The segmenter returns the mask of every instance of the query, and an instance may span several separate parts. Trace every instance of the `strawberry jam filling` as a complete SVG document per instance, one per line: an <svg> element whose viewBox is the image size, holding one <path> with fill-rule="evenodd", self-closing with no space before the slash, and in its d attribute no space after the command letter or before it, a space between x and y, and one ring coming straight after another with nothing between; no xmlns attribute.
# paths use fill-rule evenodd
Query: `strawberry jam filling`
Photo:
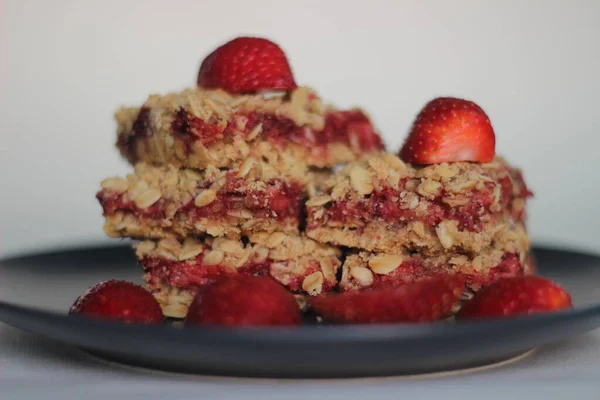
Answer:
<svg viewBox="0 0 600 400"><path fill-rule="evenodd" d="M103 208L104 215L112 215L118 212L131 213L135 213L135 214L148 219L162 219L166 217L163 201L160 200L148 208L142 209L138 208L133 201L124 201L122 194L116 194L103 191L100 191L96 196Z"/></svg>
<svg viewBox="0 0 600 400"><path fill-rule="evenodd" d="M485 285L497 280L507 278L515 277L523 275L524 271L524 266L521 262L517 254L511 253L506 253L503 257L501 263L494 267L490 269L487 276L485 280L478 282L482 285Z"/></svg>
<svg viewBox="0 0 600 400"><path fill-rule="evenodd" d="M236 178L233 172L228 177L226 184L217 191L216 199L208 205L201 207L195 207L193 199L178 209L177 214L184 215L186 219L192 219L209 218L213 219L230 217L238 212L250 212L254 218L285 220L290 218L299 219L302 209L301 202L304 196L304 191L301 185L284 181L279 179L272 179L259 189L254 189L249 186L248 181L242 178ZM148 208L142 209L137 207L133 201L125 201L122 194L115 194L110 192L102 191L96 194L104 210L104 215L110 215L120 212L129 213L143 218L160 220L166 218L167 202L162 199ZM203 182L199 188L206 188L211 183Z"/></svg>
<svg viewBox="0 0 600 400"><path fill-rule="evenodd" d="M385 188L374 192L366 198L358 202L341 201L333 202L322 217L318 218L311 213L309 217L309 227L314 228L322 225L325 220L333 221L345 224L352 224L363 225L373 220L377 220L392 223L399 222L404 223L419 221L430 227L435 226L444 220L457 220L460 230L478 231L482 229L482 217L492 214L490 207L493 203L493 190L479 191L471 191L465 195L469 200L463 205L450 205L443 201L444 193L431 200L420 200L426 202L426 212L418 211L400 196L402 189L398 190L390 188Z"/></svg>
<svg viewBox="0 0 600 400"><path fill-rule="evenodd" d="M225 275L238 274L266 276L270 276L277 280L277 272L271 270L271 264L275 262L268 259L261 263L249 262L238 268L228 267L224 265L209 265L203 264L203 256L201 255L193 259L182 262L153 257L148 257L138 260L144 269L144 271L150 275L150 279L155 282L165 282L172 286L185 289L193 290L208 284ZM290 290L294 292L298 292L302 291L302 283L305 277L319 270L319 264L315 260L301 275L295 276L285 276L285 285ZM331 290L335 285L335 283L325 281L323 284L323 290ZM281 260L276 262L280 264Z"/></svg>
<svg viewBox="0 0 600 400"><path fill-rule="evenodd" d="M247 180L243 178L237 178L229 177L225 186L218 191L215 201L204 207L196 207L192 201L179 210L195 219L216 216L226 216L233 212L244 210L249 210L255 218L272 218L281 220L289 218L299 219L301 210L301 201L305 193L299 184L291 183L278 179L271 179L263 190L249 189Z"/></svg>
<svg viewBox="0 0 600 400"><path fill-rule="evenodd" d="M326 153L326 145L330 143L343 143L366 152L384 148L382 140L375 131L367 116L359 110L340 111L332 112L326 115L324 128L320 131L316 131L307 126L298 125L292 120L285 117L259 112L241 113L233 115L231 119L223 124L206 122L183 109L179 109L176 114L171 126L173 134L184 143L186 151L190 154L193 142L199 142L206 146L225 139L235 132L240 133L247 138L259 123L262 127L261 136L279 144L284 145L290 142L300 144L313 151ZM133 160L137 160L135 141L153 135L150 125L150 110L144 107L140 111L136 120L133 125L133 135L128 136L124 135L120 136L117 145Z"/></svg>
<svg viewBox="0 0 600 400"><path fill-rule="evenodd" d="M406 223L416 221L421 222L428 227L433 227L445 220L454 220L458 222L458 228L463 231L480 232L483 228L483 220L493 220L504 212L510 212L513 219L520 221L526 217L524 208L512 210L512 202L518 198L524 199L533 195L524 184L521 174L516 174L512 179L508 176L498 180L501 188L499 201L500 211L491 211L495 201L494 184L487 182L482 190L472 189L459 192L460 202L445 190L440 190L439 194L433 199L420 198L419 203L425 203L425 211L420 207L411 206L411 198L403 197L407 180L401 181L398 189L389 187L377 190L359 201L340 200L326 205L326 213L315 213L315 209L310 210L308 218L308 229L314 229L329 221L340 223L346 225L354 225L363 226L369 222L375 220L390 223ZM515 184L518 189L515 196Z"/></svg>
<svg viewBox="0 0 600 400"><path fill-rule="evenodd" d="M371 123L365 114L357 110L350 111L337 111L326 115L324 129L318 132L306 126L300 126L291 120L286 118L268 114L255 113L249 114L247 126L252 127L262 123L263 136L281 144L289 141L300 144L308 148L324 146L330 143L342 143L352 146L357 146L366 152L384 148L380 137L376 134Z"/></svg>

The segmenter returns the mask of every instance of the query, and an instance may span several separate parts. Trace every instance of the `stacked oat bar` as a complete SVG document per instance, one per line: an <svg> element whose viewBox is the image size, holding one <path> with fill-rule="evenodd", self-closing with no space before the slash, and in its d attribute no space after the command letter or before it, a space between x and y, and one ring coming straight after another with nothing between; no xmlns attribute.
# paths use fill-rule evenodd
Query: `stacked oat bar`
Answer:
<svg viewBox="0 0 600 400"><path fill-rule="evenodd" d="M330 168L382 150L384 145L366 115L358 109L340 111L323 104L314 91L304 87L277 93L232 94L223 90L198 87L162 96L152 95L141 107L120 109L117 113L118 133L117 147L134 167L134 172L126 177L105 179L97 196L104 210L106 232L109 236L141 239L134 246L138 259L144 270L146 287L153 292L168 317L184 317L193 297L200 287L225 274L239 273L271 276L295 293L316 295L336 287L341 252L338 248L312 240L303 234L305 198L315 195L317 186L328 179Z"/></svg>
<svg viewBox="0 0 600 400"><path fill-rule="evenodd" d="M468 288L475 290L500 278L528 274L530 267L528 257L529 241L525 228L525 199L531 195L523 181L520 171L511 167L499 157L487 163L456 162L417 166L405 163L393 154L375 154L349 164L322 184L319 191L307 201L307 235L317 241L351 248L344 262L340 290L360 289L382 283L405 283L440 274L462 274L466 278Z"/></svg>

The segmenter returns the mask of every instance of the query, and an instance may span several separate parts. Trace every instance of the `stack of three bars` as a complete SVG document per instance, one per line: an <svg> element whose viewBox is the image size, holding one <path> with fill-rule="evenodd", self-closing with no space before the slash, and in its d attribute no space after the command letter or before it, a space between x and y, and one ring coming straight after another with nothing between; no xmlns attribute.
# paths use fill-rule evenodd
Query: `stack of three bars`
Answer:
<svg viewBox="0 0 600 400"><path fill-rule="evenodd" d="M118 149L135 167L134 173L124 178L105 178L97 196L104 210L106 233L112 237L129 237L143 240L134 245L138 259L145 272L146 287L153 292L168 317L185 318L188 307L199 288L225 274L242 273L271 276L295 293L319 294L337 286L340 250L335 247L317 242L303 235L304 202L329 175L329 168L358 159L364 155L382 150L384 145L366 115L359 110L339 111L324 105L314 92L303 87L276 94L233 94L221 90L198 87L163 96L150 96L141 108L123 108L116 113L118 125Z"/></svg>

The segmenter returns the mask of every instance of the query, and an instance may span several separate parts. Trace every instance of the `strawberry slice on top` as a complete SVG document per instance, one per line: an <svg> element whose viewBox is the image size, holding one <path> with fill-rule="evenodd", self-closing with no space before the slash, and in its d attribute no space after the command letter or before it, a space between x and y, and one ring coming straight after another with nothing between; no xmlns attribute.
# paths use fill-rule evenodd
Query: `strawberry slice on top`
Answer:
<svg viewBox="0 0 600 400"><path fill-rule="evenodd" d="M417 164L435 164L445 162L467 161L484 163L492 161L495 155L495 134L489 118L482 108L473 102L466 100L450 97L439 97L426 104L417 117L399 155L406 162Z"/></svg>
<svg viewBox="0 0 600 400"><path fill-rule="evenodd" d="M199 86L205 88L219 88L232 93L247 93L262 90L291 90L297 87L289 64L286 55L278 45L266 39L253 37L240 37L226 43L215 50L205 58L201 65L197 81Z"/></svg>

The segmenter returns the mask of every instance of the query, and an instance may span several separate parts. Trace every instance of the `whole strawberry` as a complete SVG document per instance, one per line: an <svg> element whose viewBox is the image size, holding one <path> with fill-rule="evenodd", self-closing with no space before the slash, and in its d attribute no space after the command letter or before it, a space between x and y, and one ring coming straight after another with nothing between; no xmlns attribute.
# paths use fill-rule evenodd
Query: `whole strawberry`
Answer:
<svg viewBox="0 0 600 400"><path fill-rule="evenodd" d="M326 320L341 323L354 323L361 324L407 322L422 322L438 320L451 314L452 309L458 305L464 289L464 278L451 275L432 278L428 278L415 282L391 286L382 286L361 291L351 291L335 295L325 295L312 299L311 304L314 311Z"/></svg>
<svg viewBox="0 0 600 400"><path fill-rule="evenodd" d="M418 164L433 164L445 162L470 161L483 163L492 161L495 155L495 134L489 119L483 109L471 101L449 97L440 97L429 102L421 111L414 122L411 130L400 152L399 156L406 162Z"/></svg>
<svg viewBox="0 0 600 400"><path fill-rule="evenodd" d="M204 88L219 88L232 93L242 93L263 90L291 90L297 87L287 57L278 45L266 39L251 37L239 37L225 44L218 48L205 58L201 65L197 81L198 85Z"/></svg>
<svg viewBox="0 0 600 400"><path fill-rule="evenodd" d="M158 324L162 322L164 318L160 306L151 293L140 286L126 281L109 280L95 285L82 294L71 307L69 314L79 314L98 318L115 320L126 323Z"/></svg>
<svg viewBox="0 0 600 400"><path fill-rule="evenodd" d="M295 297L283 287L270 278L258 276L232 275L220 279L213 283L206 286L197 294L188 311L185 321L185 325L199 325L238 326L292 326L301 324L301 316Z"/></svg>
<svg viewBox="0 0 600 400"><path fill-rule="evenodd" d="M519 277L502 279L481 290L468 302L462 308L457 315L457 319L475 319L512 316L555 311L572 308L571 296L563 289L553 282L538 276Z"/></svg>

